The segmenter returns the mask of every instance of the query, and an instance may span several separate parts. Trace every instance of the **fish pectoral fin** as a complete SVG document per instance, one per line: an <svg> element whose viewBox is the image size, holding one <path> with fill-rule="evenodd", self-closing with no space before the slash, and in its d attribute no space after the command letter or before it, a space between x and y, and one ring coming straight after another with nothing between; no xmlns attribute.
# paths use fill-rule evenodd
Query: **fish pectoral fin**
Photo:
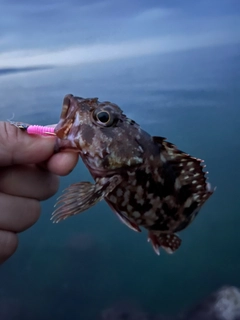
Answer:
<svg viewBox="0 0 240 320"><path fill-rule="evenodd" d="M160 253L159 248L162 247L167 253L171 254L179 248L181 244L181 239L175 234L168 234L162 233L158 231L149 231L148 237L148 241L151 242L152 245L155 252L159 255Z"/></svg>
<svg viewBox="0 0 240 320"><path fill-rule="evenodd" d="M88 182L82 182L70 185L58 199L57 203L55 204L56 210L52 214L51 220L56 223L62 220L64 220L68 217L84 211L93 206L107 196L109 192L113 191L115 188L122 180L121 176L116 175L111 177L97 179L95 184Z"/></svg>

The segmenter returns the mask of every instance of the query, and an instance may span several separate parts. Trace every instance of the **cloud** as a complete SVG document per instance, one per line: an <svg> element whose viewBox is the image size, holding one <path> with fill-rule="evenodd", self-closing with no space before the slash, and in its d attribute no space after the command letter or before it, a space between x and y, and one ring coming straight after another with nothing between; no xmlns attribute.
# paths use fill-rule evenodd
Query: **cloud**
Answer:
<svg viewBox="0 0 240 320"><path fill-rule="evenodd" d="M216 32L192 35L190 36L180 36L158 37L147 39L141 39L134 41L128 41L116 43L109 43L70 47L62 50L20 50L7 52L0 54L0 68L7 68L11 67L16 68L22 67L49 66L67 66L106 61L117 60L127 58L131 58L162 53L174 52L198 48L210 47L214 46L238 43L239 41L236 35L233 31L230 33L226 31L225 33L221 31L222 32Z"/></svg>
<svg viewBox="0 0 240 320"><path fill-rule="evenodd" d="M192 35L198 33L218 32L239 29L240 21L239 13L231 3L231 0L213 0L210 5L208 0L202 0L197 3L186 0L178 1L171 1L163 0L160 5L153 0L146 1L142 0L124 0L120 2L107 0L103 1L72 0L50 1L22 0L21 2L14 0L5 0L1 6L0 19L0 38L1 52L12 50L29 49L56 49L88 45L121 42L135 41L164 36Z"/></svg>

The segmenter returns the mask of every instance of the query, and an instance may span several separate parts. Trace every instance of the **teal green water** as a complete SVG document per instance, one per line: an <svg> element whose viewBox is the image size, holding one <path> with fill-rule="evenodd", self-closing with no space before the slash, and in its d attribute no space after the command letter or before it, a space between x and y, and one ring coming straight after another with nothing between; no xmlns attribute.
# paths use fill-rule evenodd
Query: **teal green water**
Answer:
<svg viewBox="0 0 240 320"><path fill-rule="evenodd" d="M182 150L205 160L209 174L209 182L218 188L191 226L179 234L183 240L181 248L174 255L168 255L164 252L158 257L147 242L146 232L136 234L121 223L104 202L81 214L56 225L49 221L57 195L42 203L42 215L36 225L20 235L20 245L15 255L1 267L0 280L0 299L19 308L18 319L82 319L86 320L99 319L102 311L119 301L136 301L146 310L152 313L174 314L188 307L224 284L240 286L240 231L240 190L239 186L240 176L240 80L238 46L233 46L179 53L174 57L170 55L159 55L148 58L81 66L7 75L0 77L1 119L8 119L14 111L16 120L38 124L54 123L58 121L63 96L68 93L86 97L98 96L100 100L109 100L120 105L126 114L138 122L146 130L153 135L165 136ZM71 183L91 179L87 170L81 162L69 176L62 178L59 193Z"/></svg>

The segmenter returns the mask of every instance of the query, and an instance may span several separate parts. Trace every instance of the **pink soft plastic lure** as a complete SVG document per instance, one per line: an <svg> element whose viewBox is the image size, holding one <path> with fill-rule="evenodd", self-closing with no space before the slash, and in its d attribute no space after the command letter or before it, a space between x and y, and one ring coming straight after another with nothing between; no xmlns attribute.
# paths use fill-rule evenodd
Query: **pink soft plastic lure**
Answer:
<svg viewBox="0 0 240 320"><path fill-rule="evenodd" d="M49 127L37 125L29 125L27 128L27 132L28 134L43 135L55 135L54 131L54 127Z"/></svg>
<svg viewBox="0 0 240 320"><path fill-rule="evenodd" d="M55 135L54 128L54 126L47 126L33 125L29 125L24 123L18 122L14 122L9 120L10 123L20 129L27 131L28 134L35 135L45 135L43 136L50 135Z"/></svg>

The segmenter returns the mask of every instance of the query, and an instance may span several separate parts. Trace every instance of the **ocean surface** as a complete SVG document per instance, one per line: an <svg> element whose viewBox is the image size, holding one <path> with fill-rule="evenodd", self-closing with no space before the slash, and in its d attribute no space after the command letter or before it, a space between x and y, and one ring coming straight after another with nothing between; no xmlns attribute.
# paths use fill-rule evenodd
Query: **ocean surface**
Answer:
<svg viewBox="0 0 240 320"><path fill-rule="evenodd" d="M4 314L1 320L81 319L86 320L103 319L103 311L121 302L136 304L151 314L174 315L188 308L223 285L232 285L240 287L240 212L240 49L240 45L234 44L188 50L120 60L88 63L74 66L49 66L45 68L1 68L0 73L0 120L7 120L14 112L15 120L34 124L45 125L58 122L63 96L68 93L84 97L98 97L100 101L109 100L119 105L129 117L133 119L152 135L163 136L187 153L205 160L211 185L217 188L214 194L204 206L192 224L180 234L182 245L176 253L169 255L162 251L160 256L156 256L147 240L147 235L145 231L140 234L133 232L119 221L106 203L102 202L85 212L56 225L49 220L57 198L65 187L72 183L82 181L92 181L89 173L81 161L70 175L62 178L59 192L49 200L42 202L42 213L40 219L33 227L19 235L20 241L18 251L0 269L0 313Z"/></svg>

